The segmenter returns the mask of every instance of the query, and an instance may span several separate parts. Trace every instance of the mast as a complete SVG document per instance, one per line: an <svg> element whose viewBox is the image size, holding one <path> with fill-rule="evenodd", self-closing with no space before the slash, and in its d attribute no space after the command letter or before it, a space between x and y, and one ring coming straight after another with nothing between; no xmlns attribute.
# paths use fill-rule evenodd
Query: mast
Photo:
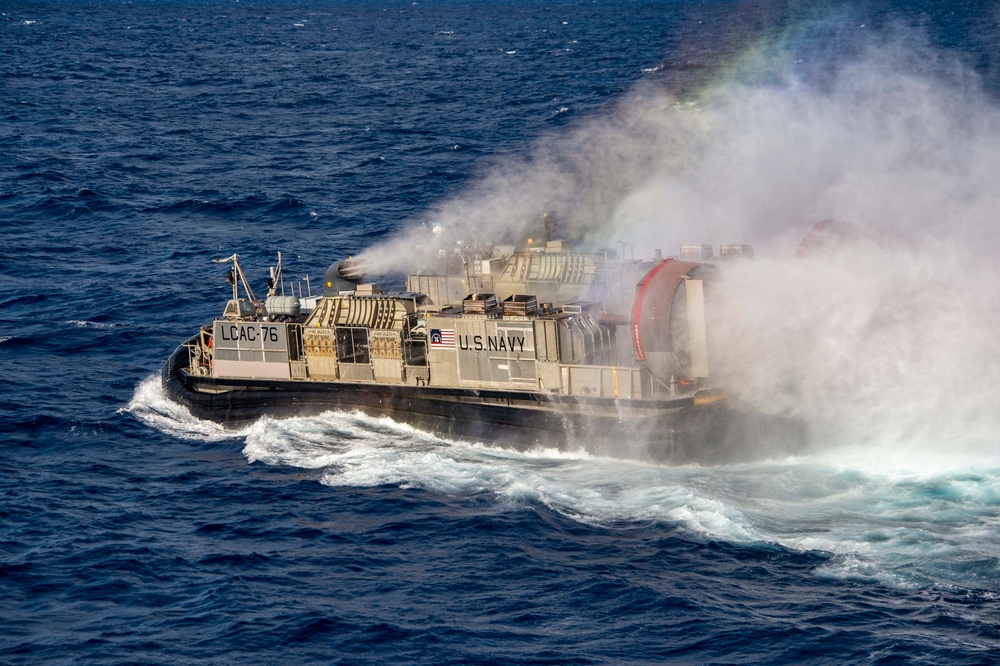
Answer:
<svg viewBox="0 0 1000 666"><path fill-rule="evenodd" d="M231 280L233 289L233 300L239 300L239 285L241 281L248 299L251 304L255 303L257 299L238 261L238 254L234 254L221 260L217 259L214 263L233 263L233 268L231 272L233 279Z"/></svg>

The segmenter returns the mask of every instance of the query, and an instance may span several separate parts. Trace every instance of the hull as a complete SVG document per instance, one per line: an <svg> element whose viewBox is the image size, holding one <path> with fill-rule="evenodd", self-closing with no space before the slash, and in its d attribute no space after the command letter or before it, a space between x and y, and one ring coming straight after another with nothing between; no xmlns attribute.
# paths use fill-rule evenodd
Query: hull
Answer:
<svg viewBox="0 0 1000 666"><path fill-rule="evenodd" d="M372 416L383 416L451 438L491 442L522 449L538 447L588 451L592 454L680 463L718 464L756 459L778 451L789 452L804 440L795 424L754 414L726 399L700 400L696 394L659 399L621 400L562 395L540 392L473 389L360 382L253 379L221 379L187 374L187 350L182 345L166 362L161 380L170 398L186 406L195 416L228 425L244 424L265 416L308 416L331 410L359 411Z"/></svg>

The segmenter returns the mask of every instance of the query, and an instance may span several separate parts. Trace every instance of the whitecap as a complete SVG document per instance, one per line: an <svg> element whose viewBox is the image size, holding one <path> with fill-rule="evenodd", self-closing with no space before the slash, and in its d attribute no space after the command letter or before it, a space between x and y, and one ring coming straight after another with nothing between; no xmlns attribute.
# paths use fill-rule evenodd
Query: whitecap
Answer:
<svg viewBox="0 0 1000 666"><path fill-rule="evenodd" d="M759 541L765 537L756 532L743 513L719 497L687 485L684 478L697 468L672 468L595 456L582 450L569 451L540 447L527 451L512 450L497 444L448 440L385 418L374 418L363 414L331 411L318 416L281 419L262 418L247 431L244 453L250 461L325 470L320 480L330 486L370 487L384 485L423 489L444 494L492 494L502 503L514 506L538 504L586 524L607 525L628 521L657 521L704 536L741 542Z"/></svg>
<svg viewBox="0 0 1000 666"><path fill-rule="evenodd" d="M166 396L159 375L153 375L142 381L137 387L129 404L118 412L130 414L147 425L169 435L184 439L202 441L221 441L245 436L247 430L230 430L214 422L198 419L185 407L172 401Z"/></svg>
<svg viewBox="0 0 1000 666"><path fill-rule="evenodd" d="M120 324L101 322L96 322L85 320L70 320L65 322L81 328L87 328L110 329L120 327Z"/></svg>

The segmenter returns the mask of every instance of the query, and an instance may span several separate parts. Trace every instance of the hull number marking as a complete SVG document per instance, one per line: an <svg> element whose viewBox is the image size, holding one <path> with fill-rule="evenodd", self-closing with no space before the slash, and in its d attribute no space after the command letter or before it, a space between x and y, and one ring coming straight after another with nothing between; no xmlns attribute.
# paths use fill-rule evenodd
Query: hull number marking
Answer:
<svg viewBox="0 0 1000 666"><path fill-rule="evenodd" d="M224 324L219 327L222 340L231 341L245 341L254 342L258 340L277 343L279 340L278 329L274 326L261 326L259 331L255 327L249 326L242 326L235 324Z"/></svg>

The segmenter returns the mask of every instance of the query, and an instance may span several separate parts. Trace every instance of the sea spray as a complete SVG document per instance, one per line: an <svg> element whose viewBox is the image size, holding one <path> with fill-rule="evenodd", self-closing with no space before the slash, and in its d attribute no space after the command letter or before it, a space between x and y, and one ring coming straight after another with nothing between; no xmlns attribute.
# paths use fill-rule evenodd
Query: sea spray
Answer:
<svg viewBox="0 0 1000 666"><path fill-rule="evenodd" d="M423 258L417 247L436 253L441 242L515 240L547 210L558 211L562 236L597 244L626 240L639 248L676 248L680 242L749 242L757 246L757 262L728 265L710 314L713 380L724 382L757 409L806 419L815 447L867 444L931 454L942 445L985 461L997 459L1000 356L993 332L1000 329L1000 276L992 250L1000 244L994 212L1000 208L1000 108L981 88L977 77L955 59L930 48L917 32L899 28L880 43L859 36L837 52L806 49L803 33L782 35L766 47L756 46L697 93L681 100L668 90L644 83L609 111L543 140L530 156L501 163L461 195L443 202L428 214L446 231L436 236L409 233L366 251L360 260L374 267L414 268ZM852 232L803 258L795 251L814 223L831 218Z"/></svg>

